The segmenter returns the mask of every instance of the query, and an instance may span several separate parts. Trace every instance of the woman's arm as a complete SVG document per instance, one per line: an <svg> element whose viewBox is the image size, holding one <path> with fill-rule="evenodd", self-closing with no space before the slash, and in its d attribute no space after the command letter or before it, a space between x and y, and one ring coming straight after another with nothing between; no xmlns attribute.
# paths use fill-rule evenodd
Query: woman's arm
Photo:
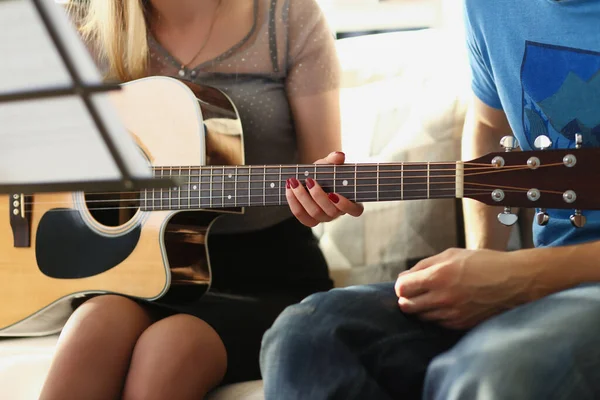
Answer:
<svg viewBox="0 0 600 400"><path fill-rule="evenodd" d="M312 163L315 161L326 157L329 153L341 150L342 146L339 89L334 89L326 92L306 96L294 97L290 97L290 105L294 120L297 138L300 163Z"/></svg>
<svg viewBox="0 0 600 400"><path fill-rule="evenodd" d="M295 126L300 163L320 163L343 164L345 160L344 154L338 151L342 149L340 105L340 67L335 44L335 40L323 15L315 0L295 0L290 2L289 37L289 61L286 88ZM337 193L325 193L318 183L309 177L303 183L292 177L287 183L286 197L293 213L303 224L313 227L322 222L328 222L345 213L355 216L362 215L363 206L352 202Z"/></svg>

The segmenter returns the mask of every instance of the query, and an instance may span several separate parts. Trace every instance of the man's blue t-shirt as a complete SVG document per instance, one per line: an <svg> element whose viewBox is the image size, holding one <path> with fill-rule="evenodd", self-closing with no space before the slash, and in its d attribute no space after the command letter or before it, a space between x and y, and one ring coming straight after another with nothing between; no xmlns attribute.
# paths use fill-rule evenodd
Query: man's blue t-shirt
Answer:
<svg viewBox="0 0 600 400"><path fill-rule="evenodd" d="M575 148L575 133L582 133L584 146L600 146L600 0L465 0L466 37L473 76L472 87L476 96L491 107L504 110L514 133L524 151L534 149L534 140L539 135L546 135L553 141L553 148ZM574 244L600 239L600 211L582 211L588 220L585 228L574 228L568 219L574 210L547 210L551 221L545 226L533 225L535 246L553 246Z"/></svg>

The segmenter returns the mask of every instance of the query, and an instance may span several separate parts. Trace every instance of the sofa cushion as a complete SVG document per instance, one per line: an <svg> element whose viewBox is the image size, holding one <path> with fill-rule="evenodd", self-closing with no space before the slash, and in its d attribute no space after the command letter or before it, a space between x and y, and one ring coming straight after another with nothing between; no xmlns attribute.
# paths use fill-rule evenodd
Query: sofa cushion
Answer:
<svg viewBox="0 0 600 400"><path fill-rule="evenodd" d="M57 335L27 338L0 338L0 399L31 400L38 399L41 390L54 353Z"/></svg>

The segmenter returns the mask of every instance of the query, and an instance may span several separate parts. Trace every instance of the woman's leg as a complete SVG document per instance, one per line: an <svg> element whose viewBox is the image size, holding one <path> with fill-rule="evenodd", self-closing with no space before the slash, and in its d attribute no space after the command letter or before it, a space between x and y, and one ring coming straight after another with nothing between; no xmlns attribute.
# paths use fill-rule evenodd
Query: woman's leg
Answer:
<svg viewBox="0 0 600 400"><path fill-rule="evenodd" d="M197 317L184 314L178 314L158 321L144 331L138 340L134 350L129 371L126 380L123 399L128 400L142 399L146 400L159 399L201 399L223 379L227 365L227 355L224 345L216 331L209 325ZM238 332L241 336L244 332Z"/></svg>
<svg viewBox="0 0 600 400"><path fill-rule="evenodd" d="M222 342L217 333L206 323L194 316L180 314L167 317L153 324L150 314L139 303L121 296L107 295L93 298L82 304L73 314L64 328L58 343L55 356L40 397L41 400L51 399L120 399L123 394L126 399L160 399L172 396L182 399L189 398L199 399L222 379L227 365L227 355Z"/></svg>
<svg viewBox="0 0 600 400"><path fill-rule="evenodd" d="M105 295L92 298L77 308L65 326L60 336L52 364L40 397L41 400L98 399L106 400L120 398L136 341L152 321L147 312L137 303L127 298L114 295Z"/></svg>

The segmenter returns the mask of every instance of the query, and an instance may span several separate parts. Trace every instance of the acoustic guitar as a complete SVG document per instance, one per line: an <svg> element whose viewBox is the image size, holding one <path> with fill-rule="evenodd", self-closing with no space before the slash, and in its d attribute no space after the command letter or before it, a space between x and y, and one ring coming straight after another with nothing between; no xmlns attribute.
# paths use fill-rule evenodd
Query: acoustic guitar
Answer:
<svg viewBox="0 0 600 400"><path fill-rule="evenodd" d="M540 137L536 144L542 151L514 151L518 145L511 135L502 140L503 149L471 161L390 163L359 163L339 165L245 165L242 123L233 103L222 91L165 77L151 77L127 83L110 95L124 124L151 165L155 176L171 176L179 179L177 188L126 193L92 193L72 192L28 195L18 193L0 197L5 209L0 218L0 336L30 336L50 334L60 330L77 302L88 296L107 293L115 293L151 301L185 301L200 296L210 289L211 271L206 242L212 222L224 213L243 213L246 207L286 205L285 181L293 176L302 181L309 177L318 181L326 191L339 193L354 201L364 202L451 198L471 198L489 205L505 206L498 220L507 225L515 224L516 216L510 212L510 207L539 208L537 222L544 225L549 220L544 208L573 208L572 223L581 227L586 221L580 210L600 208L600 194L594 187L600 154L600 148L581 148L580 135L575 149L551 150L548 138Z"/></svg>

